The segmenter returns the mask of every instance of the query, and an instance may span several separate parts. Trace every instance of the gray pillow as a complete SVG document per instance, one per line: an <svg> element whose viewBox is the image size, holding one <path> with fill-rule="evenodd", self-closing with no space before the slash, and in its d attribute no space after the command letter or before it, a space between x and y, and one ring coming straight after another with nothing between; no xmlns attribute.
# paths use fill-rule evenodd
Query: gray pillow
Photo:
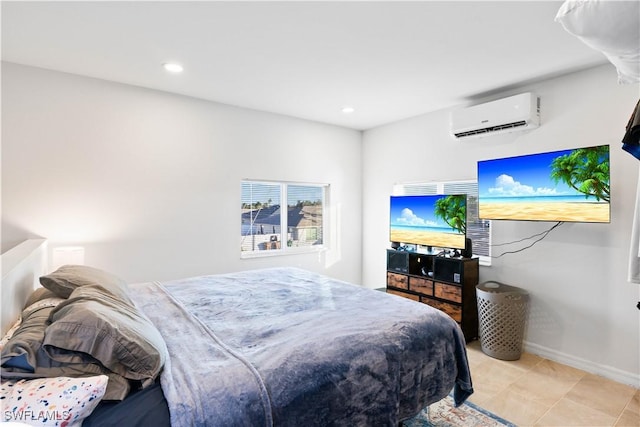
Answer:
<svg viewBox="0 0 640 427"><path fill-rule="evenodd" d="M24 309L30 306L39 301L50 298L59 297L59 296L55 294L51 291L45 288L42 287L38 288L30 294L23 308Z"/></svg>
<svg viewBox="0 0 640 427"><path fill-rule="evenodd" d="M14 333L11 338L3 348L1 355L1 363L3 367L9 366L13 367L20 368L26 371L35 371L37 354L43 340L48 318L51 312L62 300L61 298L52 299L50 303L45 303L33 304L23 310L21 315L22 321L19 327Z"/></svg>
<svg viewBox="0 0 640 427"><path fill-rule="evenodd" d="M3 348L1 353L2 379L28 379L58 377L83 377L103 374L109 377L106 392L104 396L104 400L122 400L130 392L130 385L127 379L107 369L87 355L72 362L62 362L51 359L43 349L42 343L48 323L48 319L56 304L64 300L59 298L37 301L22 311L22 322L19 327Z"/></svg>
<svg viewBox="0 0 640 427"><path fill-rule="evenodd" d="M108 272L92 267L80 265L63 265L50 275L41 276L39 280L43 287L47 288L61 298L68 298L76 288L92 284L97 284L114 295L133 304L128 295L128 286L122 279Z"/></svg>
<svg viewBox="0 0 640 427"><path fill-rule="evenodd" d="M103 398L105 400L121 401L129 394L131 387L129 380L115 373L110 371L99 364L86 362L80 363L70 363L60 362L50 359L41 347L38 351L38 364L33 371L25 371L12 366L2 366L2 380L6 379L17 380L24 379L28 380L42 378L67 377L73 378L100 375L104 375L108 376L107 388Z"/></svg>
<svg viewBox="0 0 640 427"><path fill-rule="evenodd" d="M92 284L80 287L74 290L67 300L62 302L50 315L51 325L46 329L43 345L47 353L52 359L63 362L75 362L87 354L110 370L128 379L141 380L143 387L151 385L162 369L168 354L165 342L158 331L148 318L137 309L134 304L105 291L98 285Z"/></svg>

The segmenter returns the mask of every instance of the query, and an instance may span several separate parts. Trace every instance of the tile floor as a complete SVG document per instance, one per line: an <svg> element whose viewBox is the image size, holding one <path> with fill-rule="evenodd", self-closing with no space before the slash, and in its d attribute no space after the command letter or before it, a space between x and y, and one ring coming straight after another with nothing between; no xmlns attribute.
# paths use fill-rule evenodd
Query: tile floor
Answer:
<svg viewBox="0 0 640 427"><path fill-rule="evenodd" d="M488 356L482 352L480 342L474 341L468 344L468 355L474 388L470 401L521 427L530 426L556 426L560 427L577 426L589 427L604 426L619 426L640 427L640 390L587 372L554 362L532 354L524 353L518 361L503 361Z"/></svg>

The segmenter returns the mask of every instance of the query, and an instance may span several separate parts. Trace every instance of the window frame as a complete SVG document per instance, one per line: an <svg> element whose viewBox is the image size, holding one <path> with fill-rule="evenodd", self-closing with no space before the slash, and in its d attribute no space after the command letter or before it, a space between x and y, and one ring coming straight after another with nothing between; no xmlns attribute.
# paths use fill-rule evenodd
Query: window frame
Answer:
<svg viewBox="0 0 640 427"><path fill-rule="evenodd" d="M287 181L276 181L260 179L241 179L241 216L242 214L243 185L248 184L278 185L280 188L280 231L278 238L280 242L287 242L289 233L288 218L288 190L290 186L315 187L322 189L322 223L321 227L322 243L315 245L290 246L286 243L280 244L280 248L266 250L264 249L243 250L243 238L255 235L253 234L242 235L242 225L241 232L240 259L244 259L297 254L305 254L321 252L328 248L328 244L327 240L329 227L328 205L330 185L326 183L318 183ZM287 209L282 209L283 204Z"/></svg>

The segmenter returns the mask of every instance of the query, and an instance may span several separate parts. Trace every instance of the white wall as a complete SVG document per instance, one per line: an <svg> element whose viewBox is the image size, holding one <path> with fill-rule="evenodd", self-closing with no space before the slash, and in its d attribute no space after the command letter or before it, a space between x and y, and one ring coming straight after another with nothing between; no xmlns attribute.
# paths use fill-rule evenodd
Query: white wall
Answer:
<svg viewBox="0 0 640 427"><path fill-rule="evenodd" d="M276 265L295 265L374 288L385 286L385 253L388 243L388 199L394 183L475 178L476 160L606 143L611 144L612 192L612 219L610 224L565 224L528 251L495 259L492 267L481 267L481 280L496 280L527 289L532 295L531 319L526 338L527 350L638 386L640 352L639 287L626 282L629 242L639 162L619 149L624 127L638 98L639 86L618 86L613 68L604 66L506 92L504 96L531 90L542 97L542 126L531 133L460 142L448 137L448 111L440 111L364 132L363 141L358 131L221 105L191 98L13 64L2 64L2 252L28 237L47 237L51 248L64 244L85 245L85 263L112 271L129 281L158 280ZM326 182L331 183L331 249L325 253L240 260L238 245L241 178ZM551 223L493 221L493 240L497 243L515 240L547 229Z"/></svg>
<svg viewBox="0 0 640 427"><path fill-rule="evenodd" d="M640 94L638 85L618 85L615 70L607 65L505 92L494 98L530 91L541 96L542 127L525 134L513 134L458 142L449 136L449 111L440 111L367 131L363 135L363 249L363 283L372 287L385 286L385 249L389 247L388 230L388 199L394 183L405 182L475 179L477 160L610 143L611 149L611 224L563 224L530 250L494 259L492 267L481 267L480 281L495 280L528 290L532 296L530 320L525 339L526 350L640 387L640 313L635 306L640 298L639 285L627 283L627 265L639 162L620 148L625 127ZM510 242L548 229L553 223L493 221L493 243ZM494 255L502 252L496 247Z"/></svg>
<svg viewBox="0 0 640 427"><path fill-rule="evenodd" d="M85 263L117 273L127 281L159 280L271 266L296 265L359 284L361 280L361 133L338 127L222 105L192 98L9 63L2 64L2 252L28 237L40 236L49 239L49 248L69 244L85 246ZM240 182L241 178L330 183L330 248L327 252L240 260Z"/></svg>

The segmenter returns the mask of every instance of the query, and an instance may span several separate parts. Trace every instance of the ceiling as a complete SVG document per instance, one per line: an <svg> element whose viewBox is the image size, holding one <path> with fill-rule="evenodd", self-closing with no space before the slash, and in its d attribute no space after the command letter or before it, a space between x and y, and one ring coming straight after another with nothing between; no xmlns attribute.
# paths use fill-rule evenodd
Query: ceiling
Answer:
<svg viewBox="0 0 640 427"><path fill-rule="evenodd" d="M460 105L521 85L605 63L605 57L565 31L554 19L561 1L477 1L369 2L353 1L331 2L266 1L132 2L12 2L2 1L2 60L170 92L246 108L276 113L363 130L444 108ZM185 66L182 74L169 74L160 65L173 60ZM351 106L356 110L349 114L341 112L342 106Z"/></svg>

